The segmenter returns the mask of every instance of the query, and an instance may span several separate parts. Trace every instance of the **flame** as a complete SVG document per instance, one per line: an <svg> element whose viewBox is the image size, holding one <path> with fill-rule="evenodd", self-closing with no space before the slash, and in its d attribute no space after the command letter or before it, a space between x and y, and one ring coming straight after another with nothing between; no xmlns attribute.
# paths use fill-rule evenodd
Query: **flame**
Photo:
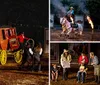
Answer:
<svg viewBox="0 0 100 85"><path fill-rule="evenodd" d="M70 16L70 18L72 22L73 23L74 23L74 19Z"/></svg>
<svg viewBox="0 0 100 85"><path fill-rule="evenodd" d="M89 23L90 24L92 29L94 29L94 26L92 21L90 17L88 16L87 15L87 19Z"/></svg>

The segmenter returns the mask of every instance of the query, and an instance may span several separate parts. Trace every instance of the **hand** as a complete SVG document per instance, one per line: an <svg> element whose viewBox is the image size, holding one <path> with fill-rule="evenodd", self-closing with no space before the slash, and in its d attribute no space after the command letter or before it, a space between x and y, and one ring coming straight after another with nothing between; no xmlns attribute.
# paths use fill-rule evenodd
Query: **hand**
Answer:
<svg viewBox="0 0 100 85"><path fill-rule="evenodd" d="M86 62L84 60L80 62L84 64Z"/></svg>
<svg viewBox="0 0 100 85"><path fill-rule="evenodd" d="M91 63L91 65L94 65L94 63Z"/></svg>
<svg viewBox="0 0 100 85"><path fill-rule="evenodd" d="M53 72L52 70L52 74L56 74Z"/></svg>

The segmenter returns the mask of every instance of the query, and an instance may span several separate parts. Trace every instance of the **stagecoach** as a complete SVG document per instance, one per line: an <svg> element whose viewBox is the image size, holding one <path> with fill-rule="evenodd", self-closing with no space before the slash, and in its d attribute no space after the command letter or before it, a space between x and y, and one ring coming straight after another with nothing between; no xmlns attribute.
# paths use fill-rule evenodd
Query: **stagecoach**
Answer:
<svg viewBox="0 0 100 85"><path fill-rule="evenodd" d="M16 63L20 64L22 60L23 55L22 57L23 51L20 47L20 43L17 37L17 35L16 28L9 27L11 28L0 28L0 61L1 65L5 65L7 61L7 57L9 56L13 56L16 62ZM26 42L29 43L29 42L31 39Z"/></svg>

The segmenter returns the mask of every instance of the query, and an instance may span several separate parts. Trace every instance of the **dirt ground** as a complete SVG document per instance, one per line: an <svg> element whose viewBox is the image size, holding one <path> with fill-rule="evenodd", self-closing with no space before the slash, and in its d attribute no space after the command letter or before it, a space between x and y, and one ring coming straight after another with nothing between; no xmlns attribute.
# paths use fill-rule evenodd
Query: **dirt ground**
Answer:
<svg viewBox="0 0 100 85"><path fill-rule="evenodd" d="M48 85L48 72L38 72L24 71L10 70L0 70L0 85Z"/></svg>
<svg viewBox="0 0 100 85"><path fill-rule="evenodd" d="M62 74L60 72L58 79L58 81L56 82L51 80L50 85L97 85L94 80L94 76L93 67L91 68L89 68L88 72L87 70L87 75L85 81L85 83L81 84L82 83L77 83L77 81L76 75L78 68L77 67L72 68L74 69L70 69L69 73L68 80L62 80ZM99 83L99 85L100 85L100 84Z"/></svg>
<svg viewBox="0 0 100 85"><path fill-rule="evenodd" d="M59 30L51 29L50 36L50 40L53 41L100 41L100 39L98 35L100 35L100 32L96 31L94 31L93 36L91 31L84 31L82 36L76 36L71 33L72 34L68 37L64 36L65 35L61 36L60 35L60 34L62 30Z"/></svg>

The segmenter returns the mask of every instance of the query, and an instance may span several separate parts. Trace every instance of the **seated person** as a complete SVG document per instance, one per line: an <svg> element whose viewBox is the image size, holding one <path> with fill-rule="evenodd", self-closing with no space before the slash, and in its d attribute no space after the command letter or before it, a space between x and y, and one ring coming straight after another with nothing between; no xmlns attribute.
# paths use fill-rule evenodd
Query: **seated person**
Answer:
<svg viewBox="0 0 100 85"><path fill-rule="evenodd" d="M52 64L51 71L51 76L53 81L57 81L58 77L58 72L57 65L56 64Z"/></svg>
<svg viewBox="0 0 100 85"><path fill-rule="evenodd" d="M80 81L80 78L81 80L82 78L81 83L84 83L85 79L85 74L86 76L87 67L85 70L85 67L82 63L80 67L79 66L79 71L77 72L77 76L78 80L77 83L81 82Z"/></svg>

